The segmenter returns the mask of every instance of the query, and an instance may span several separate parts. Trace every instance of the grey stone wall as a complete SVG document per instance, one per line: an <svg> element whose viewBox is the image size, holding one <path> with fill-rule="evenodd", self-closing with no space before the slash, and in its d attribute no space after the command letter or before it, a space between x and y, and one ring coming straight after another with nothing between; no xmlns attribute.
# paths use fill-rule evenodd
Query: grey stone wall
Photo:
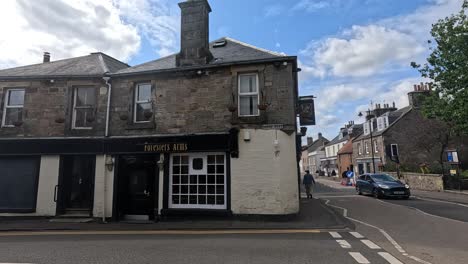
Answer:
<svg viewBox="0 0 468 264"><path fill-rule="evenodd" d="M439 174L425 174L415 173L401 172L401 180L410 186L410 188L415 190L434 191L443 191L443 176ZM384 172L393 176L397 178L397 172Z"/></svg>
<svg viewBox="0 0 468 264"><path fill-rule="evenodd" d="M224 132L235 126L242 128L255 128L267 124L281 124L295 128L295 95L292 68L292 63L285 67L277 67L272 64L258 64L260 65L236 66L212 69L199 75L195 72L186 72L146 75L113 79L110 131L111 135L140 135L219 132ZM259 89L263 92L265 99L270 105L265 111L260 111L260 117L238 118L238 109L232 113L227 109L230 104L238 105L238 73L259 73ZM133 110L134 91L136 84L147 82L152 84L153 115L148 124L133 124Z"/></svg>
<svg viewBox="0 0 468 264"><path fill-rule="evenodd" d="M56 80L52 83L49 81L14 81L0 82L0 120L3 116L3 108L5 101L5 92L11 88L25 88L25 96L23 114L23 125L16 127L0 127L0 137L41 137L64 136L100 136L104 135L106 106L107 100L107 88L100 78L93 80ZM94 87L97 96L96 115L95 121L92 123L93 129L89 130L71 130L73 87L83 86Z"/></svg>

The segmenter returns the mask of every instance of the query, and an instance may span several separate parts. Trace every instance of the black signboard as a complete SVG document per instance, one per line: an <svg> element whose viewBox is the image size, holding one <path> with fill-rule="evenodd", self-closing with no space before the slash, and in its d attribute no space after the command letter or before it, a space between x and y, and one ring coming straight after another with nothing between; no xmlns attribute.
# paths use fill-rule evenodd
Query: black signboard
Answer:
<svg viewBox="0 0 468 264"><path fill-rule="evenodd" d="M315 96L301 96L303 97L299 97L299 101L298 112L300 120L300 125L303 126L316 125L315 113L314 100Z"/></svg>

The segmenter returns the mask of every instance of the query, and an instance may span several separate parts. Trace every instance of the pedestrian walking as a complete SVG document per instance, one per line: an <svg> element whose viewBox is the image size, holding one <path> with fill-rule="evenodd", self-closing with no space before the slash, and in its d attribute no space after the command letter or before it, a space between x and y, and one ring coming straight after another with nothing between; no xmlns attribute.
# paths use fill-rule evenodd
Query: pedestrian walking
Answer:
<svg viewBox="0 0 468 264"><path fill-rule="evenodd" d="M308 200L312 198L312 193L311 191L312 185L315 185L315 181L312 175L311 175L309 170L305 170L306 173L303 178L303 183L305 187Z"/></svg>

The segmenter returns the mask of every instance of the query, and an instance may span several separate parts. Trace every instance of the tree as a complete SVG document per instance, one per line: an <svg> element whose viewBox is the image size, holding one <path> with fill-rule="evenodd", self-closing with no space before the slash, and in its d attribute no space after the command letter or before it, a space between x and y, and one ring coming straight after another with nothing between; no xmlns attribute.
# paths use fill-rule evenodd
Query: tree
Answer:
<svg viewBox="0 0 468 264"><path fill-rule="evenodd" d="M463 134L468 135L468 21L467 17L468 9L468 0L464 0L460 12L440 20L432 26L431 34L434 39L428 43L432 46L430 49L431 53L427 59L427 63L421 66L412 61L411 66L419 70L422 76L433 80L433 84L434 92L425 100L423 110L424 115L429 118L436 118L444 121L458 134Z"/></svg>

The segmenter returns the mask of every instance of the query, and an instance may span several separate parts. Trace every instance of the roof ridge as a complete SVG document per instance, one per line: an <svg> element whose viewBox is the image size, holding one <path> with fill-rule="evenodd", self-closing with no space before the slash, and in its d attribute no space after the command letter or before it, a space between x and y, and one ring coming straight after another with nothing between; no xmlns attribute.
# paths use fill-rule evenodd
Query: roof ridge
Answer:
<svg viewBox="0 0 468 264"><path fill-rule="evenodd" d="M130 65L124 62L109 55L103 52L97 52L93 53L90 54L100 54L102 56L103 54L103 56L108 58L114 61L125 65L129 67L131 67Z"/></svg>
<svg viewBox="0 0 468 264"><path fill-rule="evenodd" d="M109 73L110 71L105 62L104 63L104 59L101 53L97 53L99 62L101 66L103 69L104 73Z"/></svg>
<svg viewBox="0 0 468 264"><path fill-rule="evenodd" d="M50 64L54 64L56 63L65 61L70 60L87 57L91 56L91 54L87 55L79 56L78 57L66 58L58 60L48 62L44 63L45 62L32 64L26 65L18 66L10 68L0 69L0 73L1 71L10 70L23 68L30 67L43 65Z"/></svg>
<svg viewBox="0 0 468 264"><path fill-rule="evenodd" d="M287 56L287 55L275 52L262 48L246 43L229 37L224 37L224 39L231 41L244 46L251 48L256 49L260 51L268 53L272 55L283 57Z"/></svg>

